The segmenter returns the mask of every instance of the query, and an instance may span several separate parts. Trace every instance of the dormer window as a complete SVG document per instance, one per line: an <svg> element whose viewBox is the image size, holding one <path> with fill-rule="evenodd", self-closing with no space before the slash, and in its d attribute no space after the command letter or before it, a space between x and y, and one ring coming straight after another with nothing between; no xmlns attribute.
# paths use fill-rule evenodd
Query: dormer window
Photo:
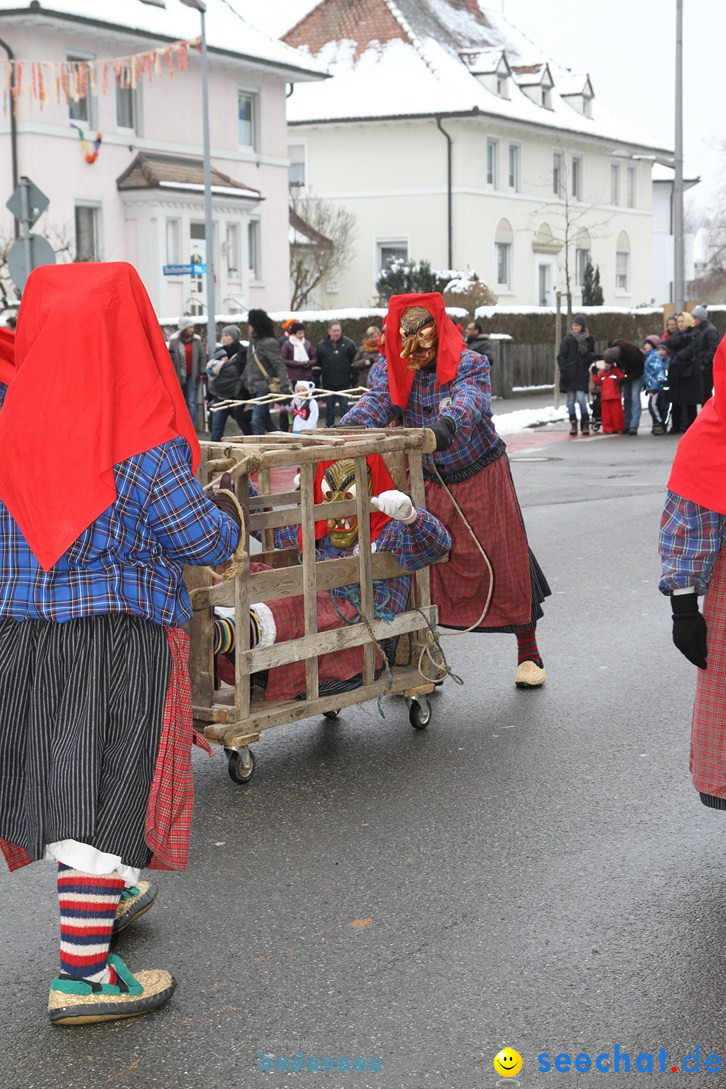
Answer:
<svg viewBox="0 0 726 1089"><path fill-rule="evenodd" d="M509 82L507 74L498 73L496 77L496 94L500 97L505 98L509 98Z"/></svg>
<svg viewBox="0 0 726 1089"><path fill-rule="evenodd" d="M551 88L544 86L542 88L542 106L547 109L552 109L552 92Z"/></svg>

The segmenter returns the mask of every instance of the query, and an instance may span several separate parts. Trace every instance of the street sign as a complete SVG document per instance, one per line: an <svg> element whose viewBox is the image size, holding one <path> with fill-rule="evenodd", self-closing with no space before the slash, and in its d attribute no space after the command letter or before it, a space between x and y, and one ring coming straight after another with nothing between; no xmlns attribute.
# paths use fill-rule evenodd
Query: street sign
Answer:
<svg viewBox="0 0 726 1089"><path fill-rule="evenodd" d="M56 263L56 255L51 245L43 236L31 234L26 238L20 238L13 243L9 251L7 260L8 272L18 291L22 292L31 271L41 265L51 265Z"/></svg>
<svg viewBox="0 0 726 1089"><path fill-rule="evenodd" d="M194 275L198 276L206 273L207 267L205 263L192 263L188 264L172 264L163 266L163 275L168 276Z"/></svg>
<svg viewBox="0 0 726 1089"><path fill-rule="evenodd" d="M49 205L49 198L28 178L23 176L14 192L5 204L8 209L18 221L27 223L30 229ZM25 194L27 194L27 204L24 208Z"/></svg>

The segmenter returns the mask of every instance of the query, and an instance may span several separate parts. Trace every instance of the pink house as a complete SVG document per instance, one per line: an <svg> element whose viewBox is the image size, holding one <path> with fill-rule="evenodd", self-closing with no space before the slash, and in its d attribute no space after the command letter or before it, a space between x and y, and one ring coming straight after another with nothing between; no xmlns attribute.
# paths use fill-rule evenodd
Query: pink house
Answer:
<svg viewBox="0 0 726 1089"><path fill-rule="evenodd" d="M173 79L166 54L151 80L140 73L136 87L124 87L111 64L102 80L103 61L138 54L199 36L200 13L176 0L30 0L0 0L0 241L12 239L15 222L3 206L13 189L13 158L16 174L29 176L50 199L50 205L33 230L48 237L60 260L128 260L137 266L160 316L205 312L204 275L174 274L172 266L203 263L209 246L204 229L200 57L195 47L189 48L186 68L175 50L172 54ZM234 0L207 0L216 312L233 314L254 306L280 310L289 304L288 201L288 160L285 104L295 82L322 79L322 67L296 50L257 31L235 12ZM61 70L51 62L97 61L90 81L66 101ZM23 64L13 126L9 57ZM92 154L97 132L103 135L96 161L87 162L79 130L83 132ZM62 91L56 101L56 79Z"/></svg>

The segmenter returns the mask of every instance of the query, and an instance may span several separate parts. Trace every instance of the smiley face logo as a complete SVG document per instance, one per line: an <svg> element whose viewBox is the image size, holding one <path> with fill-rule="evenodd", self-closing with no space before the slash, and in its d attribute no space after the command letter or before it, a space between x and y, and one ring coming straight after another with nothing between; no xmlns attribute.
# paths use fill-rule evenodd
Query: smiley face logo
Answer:
<svg viewBox="0 0 726 1089"><path fill-rule="evenodd" d="M517 1051L509 1047L505 1047L494 1057L493 1064L496 1071L500 1076L507 1077L511 1077L515 1076L520 1072L522 1065L522 1057Z"/></svg>

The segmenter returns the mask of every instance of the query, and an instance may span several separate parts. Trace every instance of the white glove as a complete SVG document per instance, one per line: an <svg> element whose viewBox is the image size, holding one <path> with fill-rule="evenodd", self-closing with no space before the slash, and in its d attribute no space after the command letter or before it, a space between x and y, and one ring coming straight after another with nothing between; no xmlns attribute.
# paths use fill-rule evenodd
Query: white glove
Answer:
<svg viewBox="0 0 726 1089"><path fill-rule="evenodd" d="M300 490L300 485L301 481L300 472L298 471L293 479L293 486L294 490Z"/></svg>
<svg viewBox="0 0 726 1089"><path fill-rule="evenodd" d="M383 491L379 496L372 497L370 501L372 508L396 520L402 521L407 524L412 524L417 518L417 512L410 498L403 492L396 490Z"/></svg>

